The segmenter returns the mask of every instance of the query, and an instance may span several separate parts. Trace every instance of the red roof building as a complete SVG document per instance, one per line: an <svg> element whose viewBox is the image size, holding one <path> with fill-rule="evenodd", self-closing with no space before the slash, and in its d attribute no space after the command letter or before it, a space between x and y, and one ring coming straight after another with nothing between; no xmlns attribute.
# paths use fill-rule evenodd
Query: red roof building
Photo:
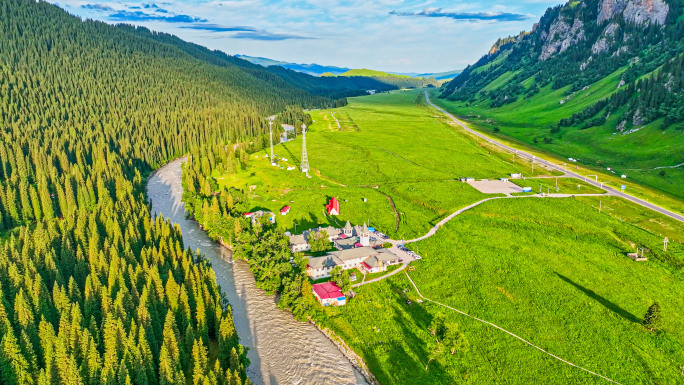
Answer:
<svg viewBox="0 0 684 385"><path fill-rule="evenodd" d="M324 306L342 306L346 304L346 298L339 287L335 283L331 282L326 282L312 285L313 292L316 297L320 303Z"/></svg>
<svg viewBox="0 0 684 385"><path fill-rule="evenodd" d="M327 210L329 215L339 215L339 202L336 197L332 197L329 201L326 207Z"/></svg>
<svg viewBox="0 0 684 385"><path fill-rule="evenodd" d="M244 213L244 216L248 218L252 217L253 213L251 212L246 212L248 213Z"/></svg>
<svg viewBox="0 0 684 385"><path fill-rule="evenodd" d="M290 210L290 206L284 206L280 211L281 215L286 215L288 214Z"/></svg>

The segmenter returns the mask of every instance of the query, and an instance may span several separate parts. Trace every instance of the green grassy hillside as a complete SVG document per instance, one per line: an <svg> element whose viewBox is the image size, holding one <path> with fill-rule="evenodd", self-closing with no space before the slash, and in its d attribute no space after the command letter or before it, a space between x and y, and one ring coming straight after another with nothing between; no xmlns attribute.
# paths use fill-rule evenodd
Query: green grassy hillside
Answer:
<svg viewBox="0 0 684 385"><path fill-rule="evenodd" d="M514 198L486 202L443 226L433 237L410 246L424 258L410 265L410 273L426 296L500 325L563 358L624 383L668 383L678 381L679 367L684 360L680 347L684 340L681 317L684 282L680 272L684 262L684 225L613 196L564 198ZM249 156L236 171L219 163L206 180L201 171L206 159L224 159L224 146L199 150L184 177L195 186L215 186L195 194L193 208L210 235L232 240L231 229L248 227L239 210L293 208L287 216L278 215L274 226L264 228L267 232L300 231L319 225L341 226L347 219L357 225L367 221L396 240L421 235L449 213L489 196L455 179L461 176L493 179L518 170L530 176L530 165L486 145L483 141L447 123L444 117L426 104L421 90L351 98L343 108L311 111L313 123L306 135L311 178L288 168L300 165L301 137L273 148L283 168L271 166L264 150ZM273 277L291 272L288 251L281 258L272 257L253 269L266 278L259 285L281 294L280 304L303 318L311 315L319 325L329 327L361 356L382 384L488 383L596 383L598 379L574 367L563 364L496 329L428 302L421 302L404 274L354 289L358 295L342 308L322 308L306 295L310 292L290 283L306 277L303 268L275 283ZM470 345L465 352L437 355L425 369L435 343L428 328L438 314L443 312L448 323L456 323ZM639 323L646 310L656 300L662 305L664 321L661 330L651 333ZM585 193L601 192L581 182L559 178L559 193L576 193L577 183ZM648 262L635 263L625 255L637 246L649 247ZM330 196L340 197L340 216L329 218L323 208ZM545 190L555 186L555 178L529 179L517 182ZM663 235L673 239L668 253L661 253ZM225 210L236 207L229 215L211 214L212 209ZM236 242L253 239L243 229ZM400 217L398 231L393 205ZM537 175L549 173L536 167ZM242 247L237 255L248 255Z"/></svg>
<svg viewBox="0 0 684 385"><path fill-rule="evenodd" d="M655 11L656 7L642 9L643 22L637 21L633 13L600 14L599 0L574 1L549 9L532 32L503 40L489 53L440 90L438 103L486 132L537 147L566 159L573 158L586 167L602 170L639 182L678 198L684 198L684 95L680 92L684 75L684 31L683 4L678 1L668 1L661 18ZM641 10L642 2L629 1L631 7Z"/></svg>
<svg viewBox="0 0 684 385"><path fill-rule="evenodd" d="M410 78L409 76L403 75L391 74L386 72L367 69L352 69L339 75L340 76L354 76L377 77L391 77L406 78Z"/></svg>

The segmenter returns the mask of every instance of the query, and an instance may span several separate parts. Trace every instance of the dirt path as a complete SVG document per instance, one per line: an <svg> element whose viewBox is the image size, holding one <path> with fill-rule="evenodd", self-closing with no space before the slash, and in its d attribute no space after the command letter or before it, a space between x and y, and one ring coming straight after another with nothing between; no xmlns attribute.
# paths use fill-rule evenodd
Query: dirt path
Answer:
<svg viewBox="0 0 684 385"><path fill-rule="evenodd" d="M402 271L407 267L409 263L408 262L404 262L399 268L385 275L366 281L365 281L365 277L364 275L364 280L360 283L352 285L352 289L353 288L365 285L371 283L377 282L384 279L394 275Z"/></svg>
<svg viewBox="0 0 684 385"><path fill-rule="evenodd" d="M390 154L406 161L414 165L421 167L426 168L426 167L420 165L414 162L399 155L391 152L390 151L378 146L374 146Z"/></svg>
<svg viewBox="0 0 684 385"><path fill-rule="evenodd" d="M331 112L331 114L337 125L338 129L338 131L341 131L341 126L338 120L335 116L334 112Z"/></svg>
<svg viewBox="0 0 684 385"><path fill-rule="evenodd" d="M610 194L548 194L546 195L537 195L515 196L508 196L487 198L469 205L454 212L439 222L424 235L418 238L407 240L403 243L411 243L421 241L433 236L441 227L462 213L490 200L501 199L513 199L536 198L565 198L577 196L606 196Z"/></svg>
<svg viewBox="0 0 684 385"><path fill-rule="evenodd" d="M536 349L557 360L595 376L612 383L619 384L620 383L602 375L585 368L572 363L555 355L523 338L495 324L476 317L452 307L423 296L417 286L408 273L405 271L407 277L413 286L417 293L422 299L451 310L482 323L489 325L515 338Z"/></svg>
<svg viewBox="0 0 684 385"><path fill-rule="evenodd" d="M395 228L395 232L397 232L399 227L400 221L400 217L397 211L392 198L388 195L386 195L387 198L392 208L396 219Z"/></svg>

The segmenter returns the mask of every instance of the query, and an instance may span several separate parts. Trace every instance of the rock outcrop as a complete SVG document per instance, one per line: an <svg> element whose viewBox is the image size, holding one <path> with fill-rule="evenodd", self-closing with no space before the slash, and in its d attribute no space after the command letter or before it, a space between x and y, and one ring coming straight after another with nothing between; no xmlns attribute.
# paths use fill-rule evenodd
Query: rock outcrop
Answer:
<svg viewBox="0 0 684 385"><path fill-rule="evenodd" d="M609 47L609 41L615 38L616 35L619 28L619 25L616 23L610 23L604 30L601 35L599 39L596 41L592 47L592 54L600 54L608 51Z"/></svg>
<svg viewBox="0 0 684 385"><path fill-rule="evenodd" d="M585 38L583 24L579 19L575 19L572 26L564 20L559 18L550 25L548 32L541 33L541 39L545 42L540 53L539 59L543 61L548 59L558 53L562 53L571 46L584 39Z"/></svg>
<svg viewBox="0 0 684 385"><path fill-rule="evenodd" d="M663 0L602 0L599 4L599 14L596 22L600 24L607 20L611 19L616 15L621 13L626 21L634 23L655 23L660 25L664 25L669 11L669 5Z"/></svg>

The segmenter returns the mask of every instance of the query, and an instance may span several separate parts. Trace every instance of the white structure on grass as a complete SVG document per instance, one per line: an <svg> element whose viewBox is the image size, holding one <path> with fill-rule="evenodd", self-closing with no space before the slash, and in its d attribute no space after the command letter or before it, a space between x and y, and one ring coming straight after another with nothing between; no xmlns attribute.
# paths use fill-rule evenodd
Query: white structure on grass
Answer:
<svg viewBox="0 0 684 385"><path fill-rule="evenodd" d="M340 229L331 226L318 228L307 231L302 234L289 236L291 250L296 253L310 250L309 240L313 234L325 231L329 239L334 245L337 250L330 252L323 256L317 257L310 257L307 267L307 274L314 279L324 278L329 276L334 267L340 266L345 270L356 268L366 273L373 273L387 270L388 266L400 263L399 257L390 250L382 248L380 242L376 239L371 239L371 233L367 225L359 226L353 226L347 221L344 227Z"/></svg>
<svg viewBox="0 0 684 385"><path fill-rule="evenodd" d="M304 123L302 126L302 155L300 164L302 172L308 175L309 171L309 167L307 151L306 144L306 135L305 137L306 130L306 126Z"/></svg>
<svg viewBox="0 0 684 385"><path fill-rule="evenodd" d="M270 160L272 165L275 165L275 161L273 151L273 136L272 129L273 121L271 118L269 121L270 146Z"/></svg>

